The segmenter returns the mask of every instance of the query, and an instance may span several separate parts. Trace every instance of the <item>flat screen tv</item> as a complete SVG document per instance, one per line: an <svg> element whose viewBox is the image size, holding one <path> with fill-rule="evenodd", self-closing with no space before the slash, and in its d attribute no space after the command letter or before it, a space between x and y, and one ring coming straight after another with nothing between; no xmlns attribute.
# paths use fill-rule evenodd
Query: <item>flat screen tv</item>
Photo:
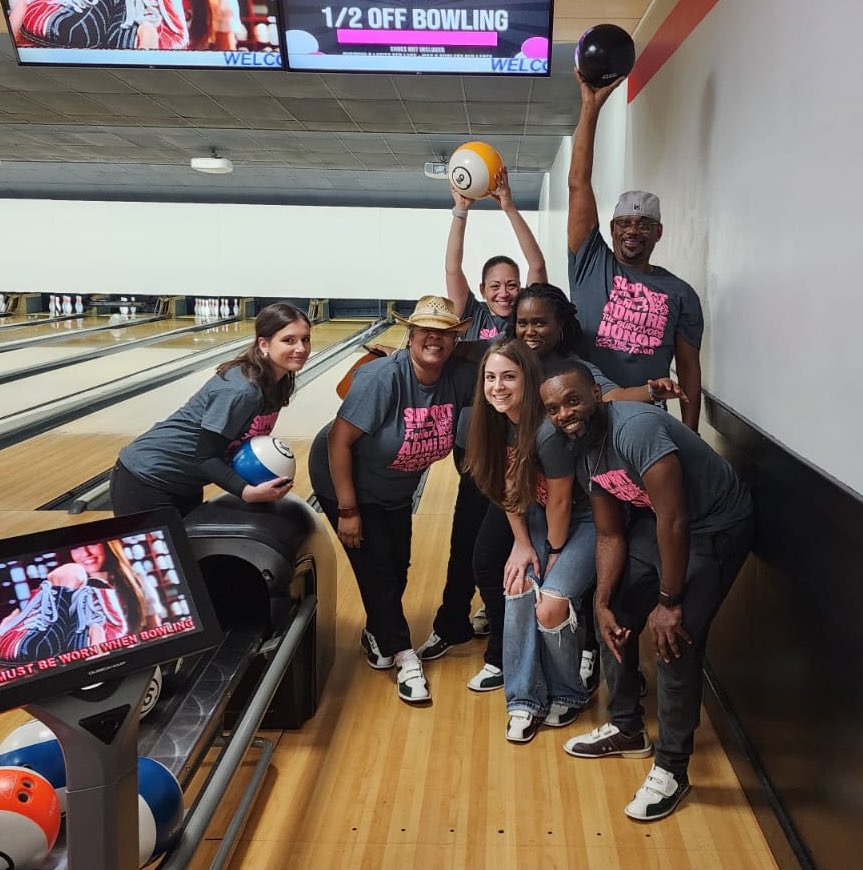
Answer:
<svg viewBox="0 0 863 870"><path fill-rule="evenodd" d="M0 540L0 711L109 680L212 647L222 635L196 561L191 551L178 514L173 511L156 511Z"/></svg>
<svg viewBox="0 0 863 870"><path fill-rule="evenodd" d="M288 69L324 72L432 73L549 76L553 0L389 0L385 4L360 0L342 5L308 0L280 0L285 31L284 52Z"/></svg>
<svg viewBox="0 0 863 870"><path fill-rule="evenodd" d="M40 65L123 67L282 69L277 0L1 0L20 64Z"/></svg>

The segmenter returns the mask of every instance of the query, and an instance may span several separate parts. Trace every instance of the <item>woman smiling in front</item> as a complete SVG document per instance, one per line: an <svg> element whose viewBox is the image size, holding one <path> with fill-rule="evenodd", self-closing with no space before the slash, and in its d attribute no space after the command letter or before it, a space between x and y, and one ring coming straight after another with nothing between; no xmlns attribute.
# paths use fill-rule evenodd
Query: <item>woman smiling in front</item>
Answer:
<svg viewBox="0 0 863 870"><path fill-rule="evenodd" d="M424 295L409 318L395 317L408 327L408 347L359 368L335 420L317 435L310 454L310 478L325 514L336 530L356 575L367 618L360 641L371 667L382 670L398 665L397 686L399 698L412 704L431 700L419 658L412 647L409 628L402 606L411 552L412 498L425 468L451 453L458 414L472 400L476 366L451 357L457 341L470 325L470 320L460 320L450 299Z"/></svg>
<svg viewBox="0 0 863 870"><path fill-rule="evenodd" d="M589 698L579 673L580 659L576 612L594 580L594 526L586 497L574 482L574 462L571 447L546 417L538 391L542 376L537 356L520 341L503 339L493 344L483 359L467 441L466 465L480 490L506 511L515 539L504 573L505 608L503 647L504 686L509 720L505 738L521 744L532 739L541 723L558 727L572 723Z"/></svg>

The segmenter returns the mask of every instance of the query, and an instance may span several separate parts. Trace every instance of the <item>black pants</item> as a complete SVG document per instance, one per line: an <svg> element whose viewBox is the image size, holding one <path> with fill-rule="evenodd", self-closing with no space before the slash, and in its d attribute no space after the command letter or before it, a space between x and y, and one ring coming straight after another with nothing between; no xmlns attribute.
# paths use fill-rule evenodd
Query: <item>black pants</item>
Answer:
<svg viewBox="0 0 863 870"><path fill-rule="evenodd" d="M693 747L694 733L700 721L703 680L703 661L710 625L751 548L752 520L745 520L720 534L691 534L683 607L683 626L693 639L693 644L680 643L682 655L666 663L657 657L657 682L659 735L656 744L656 764L680 777L686 773ZM632 630L623 652L623 664L618 663L602 643L602 662L609 690L609 712L612 723L622 730L632 732L642 730L644 712L639 700L638 651L639 636L658 600L660 567L655 518L651 512L634 512L628 534L628 554L626 568L610 606L619 624Z"/></svg>
<svg viewBox="0 0 863 870"><path fill-rule="evenodd" d="M435 633L450 644L463 643L473 638L473 632L470 616L471 603L476 586L473 567L474 545L489 503L473 482L469 475L461 474L454 511L450 543L450 553L442 602L436 614L433 626Z"/></svg>
<svg viewBox="0 0 863 870"><path fill-rule="evenodd" d="M375 638L383 656L389 656L411 648L410 630L403 610L402 599L406 586L411 553L412 509L410 505L394 510L387 510L374 504L359 504L363 540L360 548L344 548L357 580L366 615L366 628ZM336 502L319 495L318 499L333 528L338 529L338 506Z"/></svg>
<svg viewBox="0 0 863 870"><path fill-rule="evenodd" d="M511 527L505 513L499 506L490 503L482 521L473 552L473 572L484 603L489 624L489 637L484 658L487 663L502 669L503 661L502 650L505 600L503 590L503 578L504 568L511 551L514 539Z"/></svg>
<svg viewBox="0 0 863 870"><path fill-rule="evenodd" d="M114 516L120 516L145 511L169 507L175 508L184 516L203 502L203 489L194 496L183 496L172 493L149 484L136 477L118 461L111 472L109 488Z"/></svg>

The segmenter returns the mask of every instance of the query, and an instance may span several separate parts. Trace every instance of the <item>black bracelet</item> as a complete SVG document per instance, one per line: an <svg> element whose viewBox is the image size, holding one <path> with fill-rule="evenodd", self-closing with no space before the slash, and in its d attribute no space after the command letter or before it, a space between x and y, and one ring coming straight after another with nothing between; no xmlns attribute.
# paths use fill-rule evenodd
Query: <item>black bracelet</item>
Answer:
<svg viewBox="0 0 863 870"><path fill-rule="evenodd" d="M564 550L565 544L559 547L555 548L551 546L550 542L546 538L545 544L546 550L548 555L558 555Z"/></svg>

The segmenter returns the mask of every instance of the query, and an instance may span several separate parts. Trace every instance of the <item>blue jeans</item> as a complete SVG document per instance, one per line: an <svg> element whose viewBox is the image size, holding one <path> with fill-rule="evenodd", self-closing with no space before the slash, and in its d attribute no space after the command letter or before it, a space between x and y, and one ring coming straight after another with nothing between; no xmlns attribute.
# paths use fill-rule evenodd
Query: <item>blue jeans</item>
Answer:
<svg viewBox="0 0 863 870"><path fill-rule="evenodd" d="M542 717L546 715L552 702L571 707L582 707L588 702L588 695L580 676L581 651L576 632L576 613L586 592L592 589L595 579L595 529L592 517L573 518L565 545L550 571L545 574L547 526L544 507L533 503L527 513L528 528L533 546L540 560L542 579L536 579L529 568L529 575L534 582L534 589L520 595L506 597L504 623L503 654L504 687L508 712L523 710ZM535 611L536 596L548 593L570 601L570 617L559 626L549 629L538 624Z"/></svg>

